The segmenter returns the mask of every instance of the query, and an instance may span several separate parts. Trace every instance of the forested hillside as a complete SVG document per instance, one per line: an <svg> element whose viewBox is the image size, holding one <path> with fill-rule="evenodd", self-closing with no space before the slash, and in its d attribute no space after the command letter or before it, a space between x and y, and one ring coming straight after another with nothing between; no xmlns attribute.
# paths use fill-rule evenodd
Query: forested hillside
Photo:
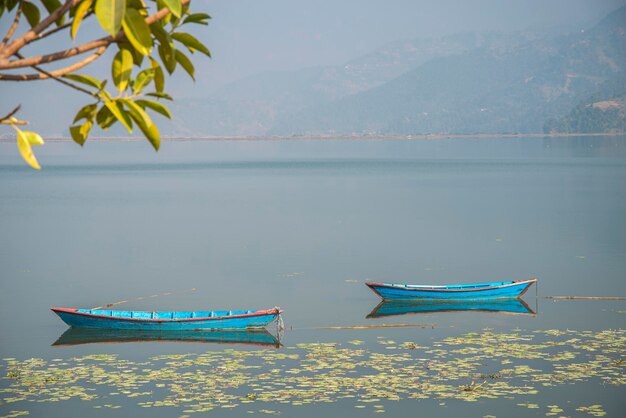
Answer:
<svg viewBox="0 0 626 418"><path fill-rule="evenodd" d="M220 135L275 135L360 134L493 133L590 132L624 131L625 107L624 81L626 77L626 6L611 14L591 28L557 36L546 32L467 34L431 39L410 40L392 43L342 65L310 68L294 71L261 73L225 86L207 97L176 103L174 114L178 115L169 134L185 136Z"/></svg>

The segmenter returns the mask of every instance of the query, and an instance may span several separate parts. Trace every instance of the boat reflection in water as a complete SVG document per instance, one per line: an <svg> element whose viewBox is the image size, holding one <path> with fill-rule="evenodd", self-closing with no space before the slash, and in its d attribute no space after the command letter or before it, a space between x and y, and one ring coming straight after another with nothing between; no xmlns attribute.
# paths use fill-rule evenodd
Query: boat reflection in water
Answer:
<svg viewBox="0 0 626 418"><path fill-rule="evenodd" d="M84 344L101 343L161 342L185 342L231 344L243 344L247 345L281 347L280 339L264 329L244 330L214 331L159 331L112 329L78 328L70 327L51 345L56 346L68 346Z"/></svg>
<svg viewBox="0 0 626 418"><path fill-rule="evenodd" d="M367 318L377 318L391 316L410 314L426 314L444 312L463 312L468 311L526 315L536 316L536 312L531 309L522 299L516 298L514 299L488 300L460 301L461 300L452 301L430 301L426 300L416 301L384 301L374 308Z"/></svg>

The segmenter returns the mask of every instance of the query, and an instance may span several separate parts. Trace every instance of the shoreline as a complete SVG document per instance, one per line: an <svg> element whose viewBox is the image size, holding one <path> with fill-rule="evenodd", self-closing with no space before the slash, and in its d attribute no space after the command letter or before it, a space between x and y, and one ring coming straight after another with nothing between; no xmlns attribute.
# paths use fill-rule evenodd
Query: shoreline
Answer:
<svg viewBox="0 0 626 418"><path fill-rule="evenodd" d="M288 141L311 140L329 141L372 140L427 140L450 139L471 139L522 138L560 138L583 137L617 137L626 136L626 131L616 133L538 133L516 134L394 134L385 135L379 134L309 135L273 136L261 136L257 135L251 136L240 135L234 136L165 136L160 139L163 141L181 142L188 141ZM95 136L88 139L90 141L142 141L147 139L139 136ZM51 136L47 137L42 135L46 141L57 142L74 141L68 136ZM0 137L0 142L14 142L16 137Z"/></svg>

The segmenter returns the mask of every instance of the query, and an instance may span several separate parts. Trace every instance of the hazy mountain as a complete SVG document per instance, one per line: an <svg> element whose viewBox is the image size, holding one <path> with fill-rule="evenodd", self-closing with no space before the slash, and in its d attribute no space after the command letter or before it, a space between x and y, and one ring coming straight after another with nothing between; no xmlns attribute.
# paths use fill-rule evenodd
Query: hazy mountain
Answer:
<svg viewBox="0 0 626 418"><path fill-rule="evenodd" d="M544 132L586 133L599 132L626 132L626 75L622 73L604 83L598 91L576 105L567 115L557 118L553 118L547 121L544 126Z"/></svg>
<svg viewBox="0 0 626 418"><path fill-rule="evenodd" d="M480 48L494 51L513 48L537 37L533 32L512 34L464 34L432 39L419 39L394 42L339 66L315 67L296 71L264 72L229 84L212 93L210 97L179 102L173 106L175 117L173 133L183 135L261 135L272 129L277 119L286 120L295 112L316 106L324 106L337 100L380 86L417 67L436 58L461 54Z"/></svg>
<svg viewBox="0 0 626 418"><path fill-rule="evenodd" d="M390 134L439 133L520 133L575 130L583 126L619 130L623 102L612 93L626 69L626 6L611 14L590 29L559 36L544 32L469 34L394 42L339 66L315 67L295 71L265 72L229 84L211 93L210 97L176 102L172 109L175 117L170 130L165 127L165 135L278 135L376 133ZM605 122L576 122L580 118L596 118Z"/></svg>
<svg viewBox="0 0 626 418"><path fill-rule="evenodd" d="M483 47L466 53L432 60L378 87L325 104L307 108L279 118L270 133L277 134L306 133L351 133L358 132L393 133L480 133L541 132L547 120L566 115L579 103L601 89L604 83L623 74L626 68L626 7L608 16L591 30L566 36L538 39L514 46L503 44L501 48Z"/></svg>

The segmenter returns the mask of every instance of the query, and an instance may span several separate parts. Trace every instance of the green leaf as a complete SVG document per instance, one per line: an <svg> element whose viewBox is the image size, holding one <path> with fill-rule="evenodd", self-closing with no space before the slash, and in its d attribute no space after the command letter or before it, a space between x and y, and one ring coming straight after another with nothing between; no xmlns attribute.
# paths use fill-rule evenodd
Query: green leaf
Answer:
<svg viewBox="0 0 626 418"><path fill-rule="evenodd" d="M128 41L124 41L117 44L120 49L124 49L130 52L133 58L133 64L138 67L141 67L144 57L142 54L135 50L135 48Z"/></svg>
<svg viewBox="0 0 626 418"><path fill-rule="evenodd" d="M78 120L85 119L88 121L93 121L96 115L97 108L97 104L93 104L87 105L80 109L76 115L72 123L76 123Z"/></svg>
<svg viewBox="0 0 626 418"><path fill-rule="evenodd" d="M96 121L101 128L106 131L111 126L116 123L117 119L109 109L106 105L103 105L98 112L96 116Z"/></svg>
<svg viewBox="0 0 626 418"><path fill-rule="evenodd" d="M103 83L95 78L90 76L75 74L67 74L69 75L64 75L63 78L69 79L74 81L94 87L100 90L101 89L103 88Z"/></svg>
<svg viewBox="0 0 626 418"><path fill-rule="evenodd" d="M165 82L165 78L164 73L160 65L159 66L154 68L155 72L154 82L156 90L159 92L163 92L164 90Z"/></svg>
<svg viewBox="0 0 626 418"><path fill-rule="evenodd" d="M146 9L146 5L144 2L144 0L127 0L127 8L132 8L138 10Z"/></svg>
<svg viewBox="0 0 626 418"><path fill-rule="evenodd" d="M126 11L122 24L126 36L134 48L140 53L145 56L150 54L150 51L153 45L150 29L144 18L137 10L131 8Z"/></svg>
<svg viewBox="0 0 626 418"><path fill-rule="evenodd" d="M93 125L93 122L88 120L84 124L70 127L70 132L72 139L80 145L83 146L86 140Z"/></svg>
<svg viewBox="0 0 626 418"><path fill-rule="evenodd" d="M19 2L19 0L5 0L4 2L8 11L12 11L17 5Z"/></svg>
<svg viewBox="0 0 626 418"><path fill-rule="evenodd" d="M145 111L137 104L130 100L122 99L132 118L143 133L157 152L160 145L160 135L156 126Z"/></svg>
<svg viewBox="0 0 626 418"><path fill-rule="evenodd" d="M15 128L17 131L17 143L19 151L22 157L29 165L35 169L40 170L41 168L39 164L32 151L31 145L38 145L43 144L43 141L39 135L33 132L23 131L17 128Z"/></svg>
<svg viewBox="0 0 626 418"><path fill-rule="evenodd" d="M154 81L155 87L157 91L161 92L164 90L165 80L164 74L160 64L154 59L150 57L149 56L152 68L155 72Z"/></svg>
<svg viewBox="0 0 626 418"><path fill-rule="evenodd" d="M111 101L106 101L105 105L109 110L116 118L118 120L125 126L129 133L132 133L132 121L128 113L120 104L119 100L113 100Z"/></svg>
<svg viewBox="0 0 626 418"><path fill-rule="evenodd" d="M211 19L210 15L209 15L205 13L195 13L188 16L183 20L183 24L192 23L200 24L204 25L208 25L208 24L207 20Z"/></svg>
<svg viewBox="0 0 626 418"><path fill-rule="evenodd" d="M35 27L40 21L40 12L38 7L34 4L25 0L22 4L22 11L27 20L31 27Z"/></svg>
<svg viewBox="0 0 626 418"><path fill-rule="evenodd" d="M49 14L61 7L61 2L58 0L42 0L42 2ZM62 15L55 22L57 26L59 26L63 25L66 16Z"/></svg>
<svg viewBox="0 0 626 418"><path fill-rule="evenodd" d="M133 86L133 92L136 94L140 92L154 79L155 73L155 69L149 68L151 69L146 69L140 72L135 79Z"/></svg>
<svg viewBox="0 0 626 418"><path fill-rule="evenodd" d="M83 19L87 13L90 8L92 7L94 0L84 0L77 6L71 28L71 38L74 39Z"/></svg>
<svg viewBox="0 0 626 418"><path fill-rule="evenodd" d="M161 0L162 3L170 10L172 14L178 18L181 18L182 12L182 5L181 0Z"/></svg>
<svg viewBox="0 0 626 418"><path fill-rule="evenodd" d="M159 22L163 24L165 26L169 24L172 20L173 16L175 18L172 13L168 13L170 14L165 15ZM167 8L167 3L163 0L156 0L157 8L159 10L166 8ZM182 11L181 14L183 13Z"/></svg>
<svg viewBox="0 0 626 418"><path fill-rule="evenodd" d="M188 58L188 57L178 50L176 50L175 53L175 58L177 62L181 65L194 81L195 81L195 77L194 75L195 71L194 67L192 63Z"/></svg>
<svg viewBox="0 0 626 418"><path fill-rule="evenodd" d="M156 22L150 26L150 30L159 43L158 51L161 59L165 67L169 74L172 74L175 69L176 65L174 54L175 48L170 36L164 29L161 24L161 22Z"/></svg>
<svg viewBox="0 0 626 418"><path fill-rule="evenodd" d="M112 36L116 36L122 26L125 16L128 12L126 8L126 0L97 0L95 8L95 14L103 29Z"/></svg>
<svg viewBox="0 0 626 418"><path fill-rule="evenodd" d="M157 21L150 25L150 30L154 36L159 42L161 44L170 43L171 39L168 32L165 30L160 21Z"/></svg>
<svg viewBox="0 0 626 418"><path fill-rule="evenodd" d="M166 106L161 103L149 100L139 99L134 102L144 109L149 108L154 111L170 119L173 118L169 110Z"/></svg>
<svg viewBox="0 0 626 418"><path fill-rule="evenodd" d="M161 59L165 67L169 74L173 73L176 67L177 62L176 62L174 53L175 49L169 44L160 44L158 48L158 52Z"/></svg>
<svg viewBox="0 0 626 418"><path fill-rule="evenodd" d="M130 51L126 49L120 49L113 59L112 66L112 78L119 91L122 92L126 89L131 75L133 63L133 57Z"/></svg>
<svg viewBox="0 0 626 418"><path fill-rule="evenodd" d="M113 96L105 90L102 90L98 92L98 96L101 100L105 101L109 101L113 100Z"/></svg>
<svg viewBox="0 0 626 418"><path fill-rule="evenodd" d="M200 41L191 35L187 33L181 32L171 34L171 37L186 46L192 54L196 50L197 50L211 58L211 55L207 47L203 45Z"/></svg>
<svg viewBox="0 0 626 418"><path fill-rule="evenodd" d="M152 92L145 94L148 96L159 98L171 101L173 101L173 98L169 95L163 92Z"/></svg>

